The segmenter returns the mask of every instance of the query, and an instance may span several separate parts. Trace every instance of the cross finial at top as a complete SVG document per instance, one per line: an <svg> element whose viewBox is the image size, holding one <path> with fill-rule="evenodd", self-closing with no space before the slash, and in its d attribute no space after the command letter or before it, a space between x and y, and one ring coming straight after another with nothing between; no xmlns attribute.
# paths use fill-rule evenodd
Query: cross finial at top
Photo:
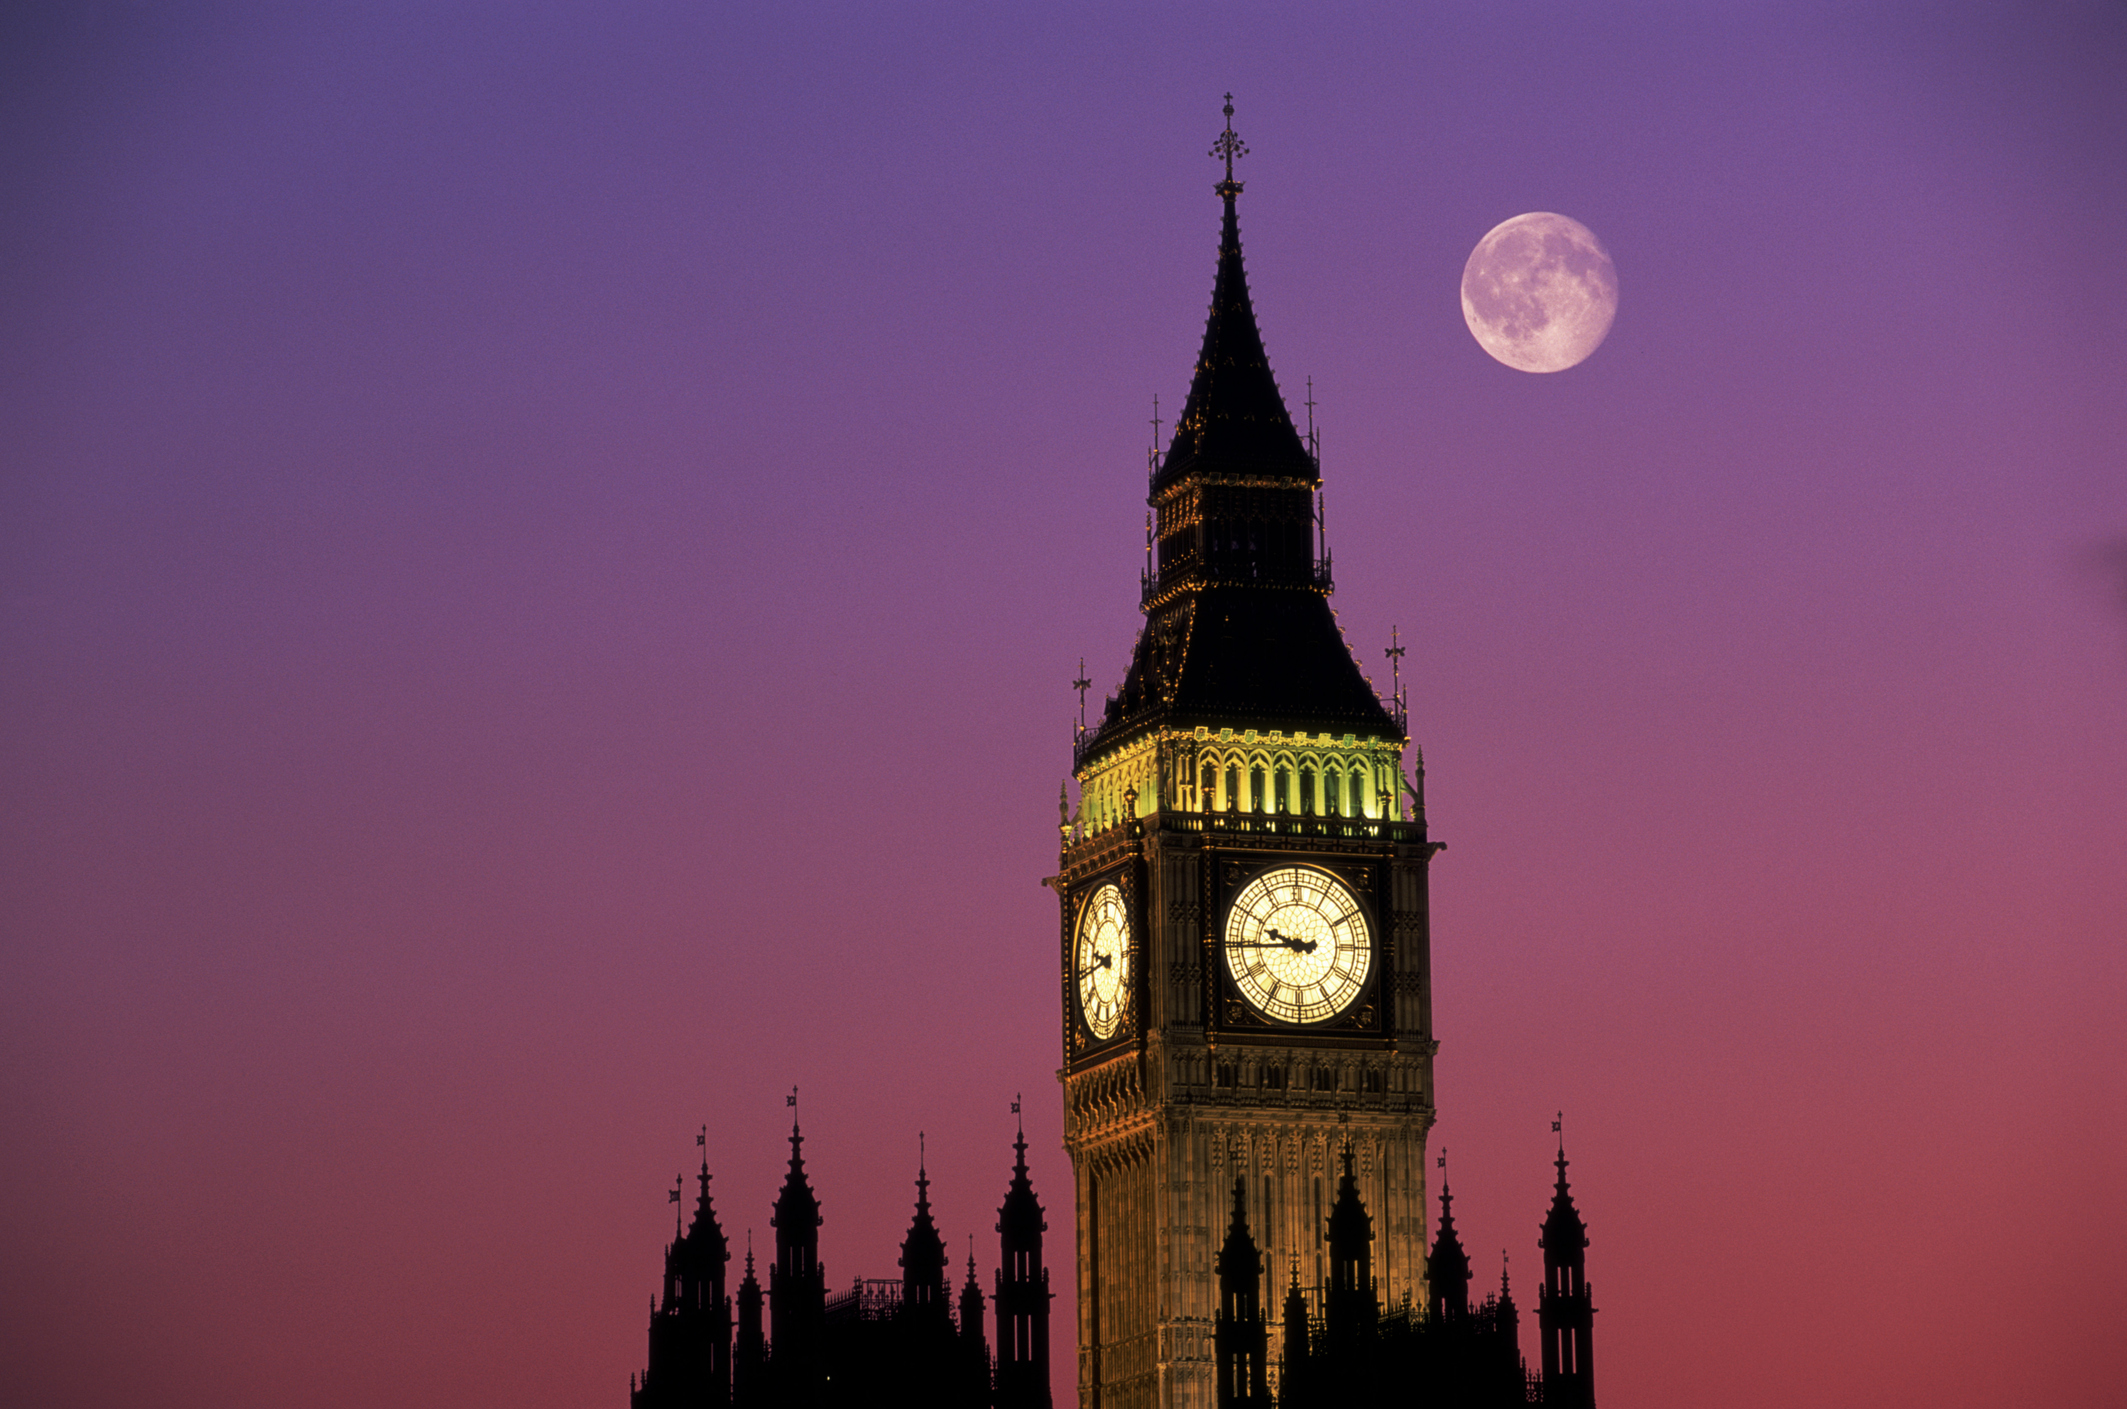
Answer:
<svg viewBox="0 0 2127 1409"><path fill-rule="evenodd" d="M1231 119L1233 115L1232 95L1229 91L1225 96L1223 112L1226 122L1224 130L1215 141L1209 153L1212 157L1225 159L1225 180L1217 189L1218 194L1229 197L1240 192L1242 185L1234 180L1233 164L1235 159L1248 155L1248 149L1232 128Z"/></svg>

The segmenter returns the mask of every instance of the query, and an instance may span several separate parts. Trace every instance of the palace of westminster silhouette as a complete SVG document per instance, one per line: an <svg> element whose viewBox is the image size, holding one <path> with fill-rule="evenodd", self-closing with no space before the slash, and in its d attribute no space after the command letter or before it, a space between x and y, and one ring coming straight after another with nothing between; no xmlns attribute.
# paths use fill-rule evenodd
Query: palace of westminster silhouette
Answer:
<svg viewBox="0 0 2127 1409"><path fill-rule="evenodd" d="M1222 230L1210 313L1188 398L1165 453L1152 457L1142 629L1122 686L1074 743L1080 809L1062 816L1059 896L1065 1144L1073 1164L1080 1409L1420 1409L1531 1405L1593 1409L1591 1293L1584 1276L1585 1229L1570 1194L1561 1143L1553 1201L1540 1231L1539 1370L1526 1364L1509 1282L1476 1301L1444 1176L1431 1249L1426 1236L1427 1135L1435 1117L1428 882L1422 763L1403 773L1409 731L1400 690L1384 704L1357 665L1332 614L1315 439L1295 427L1268 365L1244 277L1230 95L1213 156L1224 159ZM728 1247L711 1204L706 1134L693 1223L671 1243L631 1409L816 1409L909 1403L948 1409L1052 1409L1044 1211L1028 1179L1024 1128L997 1224L999 1260L987 1297L971 1254L956 1298L922 1167L899 1277L829 1291L817 1250L822 1220L794 1122L765 1295L750 1249L735 1294L727 1294Z"/></svg>

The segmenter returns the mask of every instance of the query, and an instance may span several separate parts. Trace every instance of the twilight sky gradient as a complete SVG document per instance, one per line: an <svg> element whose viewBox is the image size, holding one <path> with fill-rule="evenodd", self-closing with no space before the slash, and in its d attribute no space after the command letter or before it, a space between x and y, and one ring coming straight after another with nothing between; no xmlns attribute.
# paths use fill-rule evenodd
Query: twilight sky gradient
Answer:
<svg viewBox="0 0 2127 1409"><path fill-rule="evenodd" d="M1644 1407L2115 1404L2127 1260L2127 955L2127 14L2118 5L1093 7L422 4L74 6L0 27L0 1400L48 1406L617 1406L639 1357L672 1179L706 1120L726 1229L765 1237L790 1083L802 1086L830 1281L892 1274L925 1128L941 1227L991 1265L1016 1090L1025 1090L1069 1337L1069 1182L1060 1140L1052 862L1076 660L1112 689L1134 633L1150 397L1178 405L1200 337L1218 225L1208 148L1228 88L1249 146L1241 214L1258 314L1289 401L1316 379L1342 622L1370 671L1400 625L1434 822L1441 1114L1466 1241L1487 1277L1506 1247L1529 1287L1554 1109L1562 1106L1592 1244L1602 1402ZM1495 364L1462 327L1457 280L1478 237L1528 209L1585 221L1617 260L1623 309L1590 362L1541 378Z"/></svg>

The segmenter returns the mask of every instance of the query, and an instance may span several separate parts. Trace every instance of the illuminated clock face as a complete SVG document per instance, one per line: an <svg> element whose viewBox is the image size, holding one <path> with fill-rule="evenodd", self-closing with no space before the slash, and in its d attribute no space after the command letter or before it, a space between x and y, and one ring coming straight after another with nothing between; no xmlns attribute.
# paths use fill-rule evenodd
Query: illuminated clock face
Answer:
<svg viewBox="0 0 2127 1409"><path fill-rule="evenodd" d="M1366 918L1351 891L1328 873L1305 867L1281 867L1258 876L1238 894L1228 914L1224 942L1228 972L1244 997L1257 1011L1276 1021L1295 1024L1321 1023L1342 1013L1359 994L1371 966L1371 942Z"/></svg>
<svg viewBox="0 0 2127 1409"><path fill-rule="evenodd" d="M1130 953L1130 929L1122 893L1112 882L1097 889L1080 911L1074 947L1076 983L1084 1021L1095 1040L1103 1040L1114 1035L1122 1021L1128 988Z"/></svg>

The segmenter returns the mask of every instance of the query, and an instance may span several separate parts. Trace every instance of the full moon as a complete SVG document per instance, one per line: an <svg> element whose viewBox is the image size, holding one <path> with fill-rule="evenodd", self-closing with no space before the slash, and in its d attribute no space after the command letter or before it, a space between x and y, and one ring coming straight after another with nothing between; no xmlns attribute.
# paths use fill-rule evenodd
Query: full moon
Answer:
<svg viewBox="0 0 2127 1409"><path fill-rule="evenodd" d="M1516 216L1494 227L1480 240L1466 263L1461 286L1463 313L1475 340L1498 362L1525 372L1544 373L1565 370L1583 361L1604 341L1619 303L1615 266L1594 233L1577 221L1554 213L1536 212Z"/></svg>

